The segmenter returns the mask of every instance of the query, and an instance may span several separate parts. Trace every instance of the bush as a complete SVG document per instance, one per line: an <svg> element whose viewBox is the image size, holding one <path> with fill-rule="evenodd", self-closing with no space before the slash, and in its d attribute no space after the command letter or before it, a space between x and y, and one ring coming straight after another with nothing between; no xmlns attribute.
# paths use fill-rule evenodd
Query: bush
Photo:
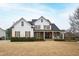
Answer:
<svg viewBox="0 0 79 59"><path fill-rule="evenodd" d="M79 40L74 37L67 37L66 36L65 41L74 42Z"/></svg>
<svg viewBox="0 0 79 59"><path fill-rule="evenodd" d="M23 37L12 37L11 40L11 42L21 42L32 41L44 41L44 39L38 39L34 37L27 37L29 38Z"/></svg>
<svg viewBox="0 0 79 59"><path fill-rule="evenodd" d="M5 37L0 37L0 40L5 40Z"/></svg>
<svg viewBox="0 0 79 59"><path fill-rule="evenodd" d="M54 41L65 41L65 39L54 39Z"/></svg>

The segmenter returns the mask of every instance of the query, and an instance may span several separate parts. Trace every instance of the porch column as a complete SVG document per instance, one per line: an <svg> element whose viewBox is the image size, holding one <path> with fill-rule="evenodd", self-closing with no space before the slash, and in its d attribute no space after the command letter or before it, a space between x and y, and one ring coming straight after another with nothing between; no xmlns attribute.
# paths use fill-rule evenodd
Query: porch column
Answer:
<svg viewBox="0 0 79 59"><path fill-rule="evenodd" d="M63 40L64 38L64 32L63 34Z"/></svg>
<svg viewBox="0 0 79 59"><path fill-rule="evenodd" d="M52 39L54 39L54 32L52 32Z"/></svg>
<svg viewBox="0 0 79 59"><path fill-rule="evenodd" d="M7 37L5 34L5 39L6 41L6 37Z"/></svg>
<svg viewBox="0 0 79 59"><path fill-rule="evenodd" d="M43 32L43 37L45 41L45 32Z"/></svg>
<svg viewBox="0 0 79 59"><path fill-rule="evenodd" d="M64 39L64 32L62 32L62 39Z"/></svg>

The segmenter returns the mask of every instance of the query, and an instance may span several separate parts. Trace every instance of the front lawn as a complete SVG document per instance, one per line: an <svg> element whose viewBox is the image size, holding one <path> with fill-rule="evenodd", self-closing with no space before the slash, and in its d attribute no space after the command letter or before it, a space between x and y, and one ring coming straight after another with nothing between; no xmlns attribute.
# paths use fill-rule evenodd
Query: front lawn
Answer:
<svg viewBox="0 0 79 59"><path fill-rule="evenodd" d="M78 56L79 56L79 42L71 42L57 41L42 41L28 42L10 42L8 39L7 41L3 40L3 42L1 39L0 44L0 55L5 56L3 55L9 56L7 55L12 56L10 55L14 56L18 55L17 56L21 55L20 56L24 55L25 56L30 56L28 55L33 56L52 56L57 55L55 56L60 55L64 56L62 55L70 56L68 55L75 56L73 55Z"/></svg>

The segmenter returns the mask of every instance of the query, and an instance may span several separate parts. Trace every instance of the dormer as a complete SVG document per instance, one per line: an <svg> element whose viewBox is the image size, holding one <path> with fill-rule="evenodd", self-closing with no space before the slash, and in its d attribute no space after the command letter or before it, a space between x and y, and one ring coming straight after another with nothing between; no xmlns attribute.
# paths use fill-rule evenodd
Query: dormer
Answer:
<svg viewBox="0 0 79 59"><path fill-rule="evenodd" d="M35 30L51 30L51 24L50 26L51 22L47 19L46 19L42 16L34 22L35 28Z"/></svg>

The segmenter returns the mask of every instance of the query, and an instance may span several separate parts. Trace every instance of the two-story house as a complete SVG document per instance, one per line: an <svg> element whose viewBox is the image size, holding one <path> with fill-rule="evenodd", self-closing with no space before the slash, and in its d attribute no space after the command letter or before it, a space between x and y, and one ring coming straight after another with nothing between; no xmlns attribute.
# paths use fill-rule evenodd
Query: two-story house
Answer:
<svg viewBox="0 0 79 59"><path fill-rule="evenodd" d="M36 19L32 19L32 21L27 21L23 18L22 18L12 25L12 37L30 37L43 38L44 40L49 39L64 39L64 31L59 29L54 23L52 23L47 19L45 19L42 15L40 18Z"/></svg>

